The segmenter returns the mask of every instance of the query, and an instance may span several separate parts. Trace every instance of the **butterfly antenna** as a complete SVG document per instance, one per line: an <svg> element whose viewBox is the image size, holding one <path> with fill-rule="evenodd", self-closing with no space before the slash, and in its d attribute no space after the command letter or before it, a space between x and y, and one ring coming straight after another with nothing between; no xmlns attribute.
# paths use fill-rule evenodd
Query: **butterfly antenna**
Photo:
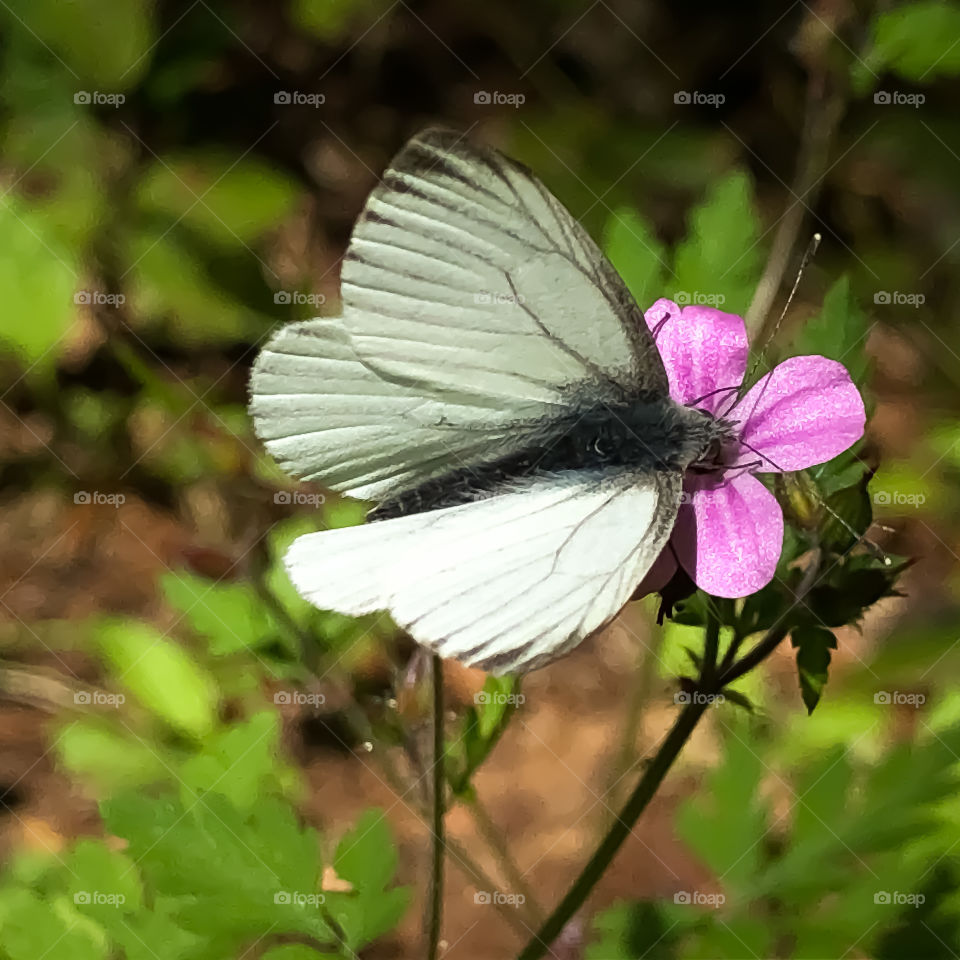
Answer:
<svg viewBox="0 0 960 960"><path fill-rule="evenodd" d="M745 379L745 383L749 381L770 344L778 332L794 298L806 268L816 252L823 237L819 232L814 234L804 254L797 272L792 288L779 317L766 337L760 349L757 353L750 371L750 375Z"/></svg>
<svg viewBox="0 0 960 960"><path fill-rule="evenodd" d="M885 566L889 566L893 563L890 558L879 545L866 536L866 531L862 532L858 531L829 505L824 498L816 494L816 498L823 509L850 534L855 537L858 543L862 543L876 559L880 560ZM881 527L881 529L889 530L889 528Z"/></svg>

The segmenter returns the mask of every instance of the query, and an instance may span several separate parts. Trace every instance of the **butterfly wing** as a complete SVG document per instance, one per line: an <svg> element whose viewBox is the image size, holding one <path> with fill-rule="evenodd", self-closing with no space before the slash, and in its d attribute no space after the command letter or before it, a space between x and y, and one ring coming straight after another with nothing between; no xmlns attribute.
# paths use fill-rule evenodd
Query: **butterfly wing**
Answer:
<svg viewBox="0 0 960 960"><path fill-rule="evenodd" d="M310 534L296 540L286 556L287 571L300 592L316 606L356 616L384 609L416 640L440 654L499 673L530 670L564 654L611 620L619 611L666 544L680 500L681 476L667 473L642 476L609 471L571 473L526 481L515 489L481 501L362 526Z"/></svg>
<svg viewBox="0 0 960 960"><path fill-rule="evenodd" d="M382 499L457 467L522 450L541 421L570 410L583 395L597 401L648 390L666 395L667 382L657 350L639 310L620 278L579 224L527 169L492 150L474 147L449 131L427 130L401 150L370 197L354 231L342 268L343 320L295 324L270 342L255 366L251 386L254 425L270 451L298 474L355 496Z"/></svg>
<svg viewBox="0 0 960 960"><path fill-rule="evenodd" d="M358 497L376 499L393 489L414 485L418 480L497 453L503 442L503 430L479 425L468 431L451 429L442 417L471 413L420 395L380 377L359 360L340 318L320 318L286 325L268 343L258 356L252 373L250 410L256 432L272 456L291 474Z"/></svg>
<svg viewBox="0 0 960 960"><path fill-rule="evenodd" d="M384 376L482 409L485 417L514 413L503 400L549 406L569 404L571 386L589 383L596 397L643 389L666 391L667 383L660 358L641 313L618 275L584 230L528 169L495 151L474 146L453 132L431 128L409 142L392 162L357 223L342 267L343 319L361 358Z"/></svg>

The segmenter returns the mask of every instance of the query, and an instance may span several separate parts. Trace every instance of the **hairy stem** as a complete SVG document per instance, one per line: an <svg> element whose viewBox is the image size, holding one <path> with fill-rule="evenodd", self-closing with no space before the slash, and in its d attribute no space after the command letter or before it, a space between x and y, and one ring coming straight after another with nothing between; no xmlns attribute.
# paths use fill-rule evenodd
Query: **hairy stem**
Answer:
<svg viewBox="0 0 960 960"><path fill-rule="evenodd" d="M427 960L436 960L442 922L443 876L444 858L444 803L445 789L444 754L444 701L442 659L434 654L432 661L433 717L432 784L432 857L427 929Z"/></svg>

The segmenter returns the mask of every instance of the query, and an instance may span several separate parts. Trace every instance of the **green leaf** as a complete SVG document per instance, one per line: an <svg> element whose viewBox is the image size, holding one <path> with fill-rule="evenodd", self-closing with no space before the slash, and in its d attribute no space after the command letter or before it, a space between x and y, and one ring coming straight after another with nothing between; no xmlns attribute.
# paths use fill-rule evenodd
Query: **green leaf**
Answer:
<svg viewBox="0 0 960 960"><path fill-rule="evenodd" d="M263 956L262 960L340 960L342 954L330 954L316 951L311 947L298 944L287 944L268 950Z"/></svg>
<svg viewBox="0 0 960 960"><path fill-rule="evenodd" d="M460 797L470 793L472 776L493 750L503 733L517 705L523 702L523 695L513 691L518 688L518 679L509 675L502 677L487 676L483 690L476 694L475 699L477 705L468 707L463 717L459 734L445 745L445 765L447 779L454 793Z"/></svg>
<svg viewBox="0 0 960 960"><path fill-rule="evenodd" d="M337 875L351 883L354 889L349 893L330 892L326 894L327 908L344 931L350 946L355 950L391 929L398 923L409 903L409 892L407 888L386 889L396 871L397 855L383 811L370 809L361 816L354 829L343 837L336 851L334 866Z"/></svg>
<svg viewBox="0 0 960 960"><path fill-rule="evenodd" d="M61 761L69 771L95 783L105 790L136 784L146 784L163 778L169 769L157 747L152 747L138 739L123 735L104 721L91 719L71 722L61 729L56 740L56 750Z"/></svg>
<svg viewBox="0 0 960 960"><path fill-rule="evenodd" d="M859 307L851 295L849 277L845 274L833 284L826 294L819 314L805 324L793 344L791 351L792 355L818 354L845 364L854 382L862 383L867 375L868 360L864 347L871 326L866 315Z"/></svg>
<svg viewBox="0 0 960 960"><path fill-rule="evenodd" d="M95 638L101 652L111 664L118 677L142 704L182 733L195 737L201 737L209 733L216 723L217 693L212 678L196 664L181 646L167 639L150 626L130 621L108 621L97 630Z"/></svg>
<svg viewBox="0 0 960 960"><path fill-rule="evenodd" d="M397 857L390 830L383 811L372 808L363 813L352 830L345 834L338 845L334 860L334 867L338 876L348 881L358 890L362 892L383 890L392 879L397 865Z"/></svg>
<svg viewBox="0 0 960 960"><path fill-rule="evenodd" d="M681 837L715 874L724 878L724 883L734 886L753 878L762 861L763 849L756 841L767 831L767 812L759 797L759 784L767 769L764 760L743 735L733 735L727 740L723 763L711 773L708 783L697 798L683 804L677 815L677 830Z"/></svg>
<svg viewBox="0 0 960 960"><path fill-rule="evenodd" d="M754 209L750 180L745 173L737 172L713 184L703 202L690 214L687 238L678 247L675 260L675 291L669 294L678 304L703 303L732 313L743 314L749 305L761 272L764 253L760 240L760 224Z"/></svg>
<svg viewBox="0 0 960 960"><path fill-rule="evenodd" d="M622 903L605 910L594 918L594 929L599 938L587 947L586 960L632 960L639 957L646 957L652 960L673 960L678 957L678 942L681 931L676 923L669 922L655 903L641 901L634 903Z"/></svg>
<svg viewBox="0 0 960 960"><path fill-rule="evenodd" d="M139 185L137 199L142 210L149 213L158 213L193 230L210 242L227 248L248 246L267 230L277 228L292 210L298 190L290 179L270 166L249 157L237 164L235 157L200 154L163 157L144 175Z"/></svg>
<svg viewBox="0 0 960 960"><path fill-rule="evenodd" d="M15 3L23 8L22 17L10 16L12 29L22 29L52 49L70 72L80 75L76 80L78 92L89 85L101 85L107 90L122 90L134 86L149 65L154 42L154 4L146 0L31 0L30 4Z"/></svg>
<svg viewBox="0 0 960 960"><path fill-rule="evenodd" d="M843 553L852 548L872 524L872 500L867 487L873 474L860 466L861 475L856 483L836 491L825 499L829 511L825 512L820 534L820 539L823 546L838 553Z"/></svg>
<svg viewBox="0 0 960 960"><path fill-rule="evenodd" d="M110 925L107 921L118 913L123 914L139 910L142 902L141 884L135 865L126 855L108 848L103 842L86 839L79 842L72 851L67 866L70 875L69 890L74 903L81 912Z"/></svg>
<svg viewBox="0 0 960 960"><path fill-rule="evenodd" d="M96 924L76 914L72 902L48 903L25 889L7 889L0 898L0 947L6 960L105 960L109 956L106 938Z"/></svg>
<svg viewBox="0 0 960 960"><path fill-rule="evenodd" d="M245 809L253 806L258 798L271 791L275 792L283 780L285 772L278 759L280 752L280 723L278 715L272 711L264 711L211 736L205 743L203 752L187 760L182 766L180 777L187 790L186 799L195 794L213 791L228 798L239 808Z"/></svg>
<svg viewBox="0 0 960 960"><path fill-rule="evenodd" d="M882 597L896 595L895 583L907 564L895 563L885 566L871 555L849 555L844 562L833 565L828 571L824 580L811 590L800 613L809 612L809 618L812 622L834 628L857 623L865 611Z"/></svg>
<svg viewBox="0 0 960 960"><path fill-rule="evenodd" d="M922 2L902 5L880 13L872 23L872 35L873 45L866 58L867 65L877 74L889 68L907 80L931 82L939 75L955 75L960 72L960 45L955 42L960 33L960 7L953 3L929 0Z"/></svg>
<svg viewBox="0 0 960 960"><path fill-rule="evenodd" d="M55 348L70 328L77 308L73 298L78 282L78 268L73 253L58 241L42 219L7 192L0 200L0 288L3 292L3 321L0 325L0 345L13 350L25 366L38 363L43 369L52 366L58 355Z"/></svg>
<svg viewBox="0 0 960 960"><path fill-rule="evenodd" d="M636 211L623 206L610 214L604 229L603 249L625 283L641 309L646 309L662 294L663 278L666 268L665 250L646 221Z"/></svg>
<svg viewBox="0 0 960 960"><path fill-rule="evenodd" d="M379 17L386 11L393 10L392 6L384 0L292 0L291 11L294 21L307 30L328 42L336 40L344 35L355 22L370 23L379 22Z"/></svg>
<svg viewBox="0 0 960 960"><path fill-rule="evenodd" d="M127 257L125 271L130 277L129 305L134 318L163 319L168 323L171 336L188 343L230 343L261 336L265 323L263 316L216 283L175 231L165 224L146 228L126 240L122 247ZM266 286L261 289L266 298Z"/></svg>
<svg viewBox="0 0 960 960"><path fill-rule="evenodd" d="M168 572L161 577L160 586L167 601L182 612L193 630L208 641L209 650L213 656L224 656L274 641L278 632L274 622L251 586L245 583L216 583L184 571Z"/></svg>
<svg viewBox="0 0 960 960"><path fill-rule="evenodd" d="M813 625L806 625L795 628L791 635L792 644L796 650L796 659L801 693L808 712L812 713L818 702L828 678L828 673L831 657L830 650L837 647L836 639L832 631Z"/></svg>
<svg viewBox="0 0 960 960"><path fill-rule="evenodd" d="M186 803L171 795L149 796L131 793L112 798L102 808L106 829L128 841L128 854L135 860L146 884L172 904L170 918L179 926L210 941L204 956L236 956L265 930L303 933L332 944L332 933L323 918L318 841L314 831L303 828L288 803L272 798L260 798L252 808L242 811L224 797L209 792Z"/></svg>

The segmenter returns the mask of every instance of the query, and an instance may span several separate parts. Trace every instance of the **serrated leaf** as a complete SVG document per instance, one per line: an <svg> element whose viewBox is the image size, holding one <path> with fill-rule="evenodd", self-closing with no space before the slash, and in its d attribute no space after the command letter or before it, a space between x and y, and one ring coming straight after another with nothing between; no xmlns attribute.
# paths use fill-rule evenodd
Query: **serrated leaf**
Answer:
<svg viewBox="0 0 960 960"><path fill-rule="evenodd" d="M405 911L409 901L409 891L402 887L386 889L396 871L397 853L383 811L371 809L362 814L355 827L342 838L335 855L334 866L337 875L351 883L354 889L349 893L332 892L327 894L327 908L345 932L349 945L355 950L395 926Z"/></svg>
<svg viewBox="0 0 960 960"><path fill-rule="evenodd" d="M792 644L796 650L796 659L800 688L808 713L812 713L818 703L827 680L831 657L830 650L837 648L836 639L832 631L813 625L806 625L795 628L791 635Z"/></svg>
<svg viewBox="0 0 960 960"><path fill-rule="evenodd" d="M362 892L383 890L392 879L396 869L397 857L390 830L383 811L371 807L361 815L353 829L344 836L338 845L334 860L334 867L338 876L346 880Z"/></svg>
<svg viewBox="0 0 960 960"><path fill-rule="evenodd" d="M663 294L663 280L666 269L666 256L664 247L659 241L646 221L635 211L625 206L612 212L605 225L602 245L605 253L627 286L640 308L644 310Z"/></svg>
<svg viewBox="0 0 960 960"><path fill-rule="evenodd" d="M764 252L760 240L760 225L754 207L751 183L745 172L735 172L712 186L702 203L695 208L690 216L687 237L676 250L674 289L666 294L681 304L700 302L736 314L743 314L750 303L762 269Z"/></svg>

